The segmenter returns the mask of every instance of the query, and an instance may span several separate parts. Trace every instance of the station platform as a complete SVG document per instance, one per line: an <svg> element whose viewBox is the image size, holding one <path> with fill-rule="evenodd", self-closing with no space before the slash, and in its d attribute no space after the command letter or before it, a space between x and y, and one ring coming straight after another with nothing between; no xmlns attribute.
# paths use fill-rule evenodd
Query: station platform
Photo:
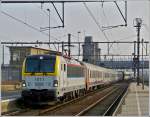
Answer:
<svg viewBox="0 0 150 117"><path fill-rule="evenodd" d="M149 87L145 85L144 86L144 90L142 89L142 85L141 83L138 87L136 82L132 82L129 87L128 90L128 91L123 104L121 105L121 109L119 113L118 112L117 116L149 116L150 112L149 114L150 111L149 106Z"/></svg>
<svg viewBox="0 0 150 117"><path fill-rule="evenodd" d="M1 100L5 100L14 98L18 98L21 97L21 90L18 90L14 91L1 91L1 98L0 96Z"/></svg>

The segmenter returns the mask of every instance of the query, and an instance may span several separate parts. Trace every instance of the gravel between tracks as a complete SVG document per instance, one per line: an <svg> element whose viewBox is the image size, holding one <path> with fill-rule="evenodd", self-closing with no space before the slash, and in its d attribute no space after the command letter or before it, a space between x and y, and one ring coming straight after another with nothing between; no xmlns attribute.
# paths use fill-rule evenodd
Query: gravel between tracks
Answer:
<svg viewBox="0 0 150 117"><path fill-rule="evenodd" d="M75 115L80 112L80 111L84 109L90 105L94 102L101 98L108 93L113 90L117 89L117 86L110 86L112 87L103 90L94 94L95 95L88 96L83 99L69 104L56 109L49 112L39 114L42 115L46 116L48 115L53 116L51 115L56 116L61 116L59 115L64 116L71 116Z"/></svg>

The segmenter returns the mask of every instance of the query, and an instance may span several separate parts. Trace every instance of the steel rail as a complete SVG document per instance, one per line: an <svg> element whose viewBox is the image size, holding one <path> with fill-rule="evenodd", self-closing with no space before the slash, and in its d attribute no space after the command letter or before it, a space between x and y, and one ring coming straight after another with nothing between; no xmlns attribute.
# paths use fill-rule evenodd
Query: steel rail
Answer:
<svg viewBox="0 0 150 117"><path fill-rule="evenodd" d="M121 107L121 105L122 105L124 101L126 96L127 96L129 89L127 87L127 89L119 103L116 108L112 115L112 116L116 116L118 112Z"/></svg>
<svg viewBox="0 0 150 117"><path fill-rule="evenodd" d="M65 103L59 105L52 108L50 108L40 111L38 116L39 116L47 112L52 111L56 109L60 108L69 104L71 104L81 100L88 96L89 96L100 91L104 92L104 91L109 89L113 87L116 87L114 86L110 87L108 86L101 89L97 90L96 90L85 95L74 99Z"/></svg>
<svg viewBox="0 0 150 117"><path fill-rule="evenodd" d="M110 95L116 91L120 89L118 88L117 88L113 90L107 94L103 97L98 100L94 103L89 106L74 116L80 116L84 114L89 110L94 107L99 103L105 99Z"/></svg>
<svg viewBox="0 0 150 117"><path fill-rule="evenodd" d="M122 98L122 95L125 91L126 90L128 89L124 88L124 90L120 92L120 93L117 97L113 102L104 113L102 116L109 116L109 114L108 114L112 109L112 108L117 102L117 100L118 102L121 96Z"/></svg>

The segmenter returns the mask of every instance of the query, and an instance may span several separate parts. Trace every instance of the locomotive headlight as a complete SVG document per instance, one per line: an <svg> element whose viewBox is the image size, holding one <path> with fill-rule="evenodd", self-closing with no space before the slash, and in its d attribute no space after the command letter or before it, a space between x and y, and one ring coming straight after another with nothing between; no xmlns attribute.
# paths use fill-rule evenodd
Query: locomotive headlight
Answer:
<svg viewBox="0 0 150 117"><path fill-rule="evenodd" d="M54 80L53 82L53 86L56 87L58 87L58 80Z"/></svg>
<svg viewBox="0 0 150 117"><path fill-rule="evenodd" d="M57 87L58 85L59 84L54 84L54 87Z"/></svg>
<svg viewBox="0 0 150 117"><path fill-rule="evenodd" d="M22 83L22 87L26 87L26 84L24 80Z"/></svg>
<svg viewBox="0 0 150 117"><path fill-rule="evenodd" d="M26 87L26 84L24 83L21 85L24 87Z"/></svg>

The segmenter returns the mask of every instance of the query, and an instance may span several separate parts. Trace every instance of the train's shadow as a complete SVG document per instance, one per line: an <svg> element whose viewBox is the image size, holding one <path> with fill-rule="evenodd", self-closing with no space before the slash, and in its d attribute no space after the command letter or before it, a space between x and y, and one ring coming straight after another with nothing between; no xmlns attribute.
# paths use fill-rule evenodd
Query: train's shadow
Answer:
<svg viewBox="0 0 150 117"><path fill-rule="evenodd" d="M29 108L34 109L44 109L50 106L52 106L56 104L57 103L51 102L37 102L39 103L32 101L28 101L30 100L26 101L21 98L19 98L18 100L17 98L16 105L17 107L23 109Z"/></svg>

